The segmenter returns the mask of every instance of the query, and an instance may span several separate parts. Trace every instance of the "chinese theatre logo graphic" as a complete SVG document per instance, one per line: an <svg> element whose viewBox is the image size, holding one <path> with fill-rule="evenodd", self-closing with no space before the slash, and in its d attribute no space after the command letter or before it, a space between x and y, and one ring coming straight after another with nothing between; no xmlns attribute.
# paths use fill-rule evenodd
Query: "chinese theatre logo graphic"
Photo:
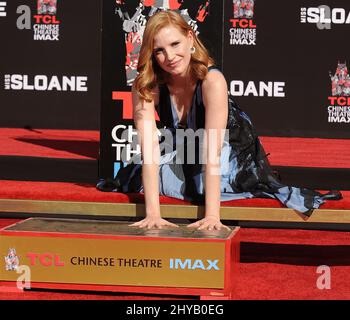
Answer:
<svg viewBox="0 0 350 320"><path fill-rule="evenodd" d="M254 10L254 0L233 0L233 4L234 18L244 18L251 19L253 18Z"/></svg>
<svg viewBox="0 0 350 320"><path fill-rule="evenodd" d="M332 83L332 95L335 96L349 96L350 94L350 78L346 64L347 63L338 63L338 65L335 73L333 76L330 71L330 76Z"/></svg>
<svg viewBox="0 0 350 320"><path fill-rule="evenodd" d="M49 41L59 41L60 22L56 16L57 12L57 0L37 0L37 14L33 16L35 23L33 27L34 33L34 40Z"/></svg>
<svg viewBox="0 0 350 320"><path fill-rule="evenodd" d="M45 15L47 14L52 15L56 15L57 7L57 0L38 0L37 7L37 11L39 15Z"/></svg>
<svg viewBox="0 0 350 320"><path fill-rule="evenodd" d="M253 20L254 14L254 10L255 0L233 0L233 19L230 19L230 27L229 31L230 35L230 45L256 45L256 25Z"/></svg>
<svg viewBox="0 0 350 320"><path fill-rule="evenodd" d="M16 250L14 248L10 248L6 257L5 255L5 262L6 270L9 271L15 271L18 269L19 265L19 259L16 254Z"/></svg>
<svg viewBox="0 0 350 320"><path fill-rule="evenodd" d="M334 75L330 72L332 96L328 97L329 102L328 111L328 123L350 123L350 77L348 73L348 69L346 63L341 63L339 61Z"/></svg>
<svg viewBox="0 0 350 320"><path fill-rule="evenodd" d="M140 1L133 14L130 15L126 8L127 0L116 0L116 7L115 11L123 22L123 30L125 34L126 54L125 71L126 73L127 85L131 86L137 75L137 70L138 58L142 42L143 35L148 18L155 14L157 12L163 10L178 10L187 22L198 35L198 23L204 21L208 14L209 6L209 1L204 1L199 6L195 17L190 17L188 10L184 8L183 0L146 0Z"/></svg>

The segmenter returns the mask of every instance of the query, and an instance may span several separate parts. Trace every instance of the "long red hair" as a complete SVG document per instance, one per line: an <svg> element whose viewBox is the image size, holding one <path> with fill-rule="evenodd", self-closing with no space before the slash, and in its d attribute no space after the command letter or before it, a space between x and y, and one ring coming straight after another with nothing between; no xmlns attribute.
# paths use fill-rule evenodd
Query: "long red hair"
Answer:
<svg viewBox="0 0 350 320"><path fill-rule="evenodd" d="M160 68L153 54L155 35L164 27L171 25L177 28L183 35L187 36L190 31L192 31L193 37L193 45L195 48L195 52L191 55L190 68L189 72L193 79L198 80L202 80L206 77L208 70L207 71L208 66L214 64L214 60L209 55L208 51L195 34L191 27L178 12L168 10L170 11L161 11L153 15L148 21L144 32L142 45L140 51L137 72L138 70L138 75L135 80L133 85L140 98L149 101L153 101L153 95L152 93L158 84L165 83L167 78L167 73Z"/></svg>

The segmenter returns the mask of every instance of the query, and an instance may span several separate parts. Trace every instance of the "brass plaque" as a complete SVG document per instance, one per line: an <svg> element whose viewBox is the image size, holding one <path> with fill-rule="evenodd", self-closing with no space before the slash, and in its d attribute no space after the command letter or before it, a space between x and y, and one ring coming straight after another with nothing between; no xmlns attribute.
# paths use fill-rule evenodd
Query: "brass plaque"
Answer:
<svg viewBox="0 0 350 320"><path fill-rule="evenodd" d="M0 235L0 280L15 281L21 276L17 272L20 266L28 266L30 271L30 281L36 282L66 283L100 285L120 285L176 287L224 289L225 268L230 267L230 261L226 261L225 250L231 234L236 232L238 228L228 231L199 231L182 226L178 228L155 229L147 230L128 226L130 222L64 219L32 218L3 229Z"/></svg>

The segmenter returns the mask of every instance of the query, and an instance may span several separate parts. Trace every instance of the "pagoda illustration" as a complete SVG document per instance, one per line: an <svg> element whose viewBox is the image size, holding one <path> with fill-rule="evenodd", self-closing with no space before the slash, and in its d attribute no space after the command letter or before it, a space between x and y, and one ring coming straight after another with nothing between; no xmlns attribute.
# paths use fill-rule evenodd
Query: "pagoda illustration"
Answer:
<svg viewBox="0 0 350 320"><path fill-rule="evenodd" d="M330 71L330 76L332 83L332 96L350 96L350 77L348 73L348 69L346 63L347 62L343 63L338 62L337 68L335 73L333 76Z"/></svg>
<svg viewBox="0 0 350 320"><path fill-rule="evenodd" d="M56 15L57 9L57 0L38 0L37 3L37 10L39 15Z"/></svg>
<svg viewBox="0 0 350 320"><path fill-rule="evenodd" d="M233 4L234 18L243 18L252 19L254 14L254 1L256 0L233 0Z"/></svg>
<svg viewBox="0 0 350 320"><path fill-rule="evenodd" d="M5 257L6 270L9 271L13 271L18 269L19 264L19 260L17 254L16 256L16 251L14 248L10 248L8 252L8 255L6 256Z"/></svg>

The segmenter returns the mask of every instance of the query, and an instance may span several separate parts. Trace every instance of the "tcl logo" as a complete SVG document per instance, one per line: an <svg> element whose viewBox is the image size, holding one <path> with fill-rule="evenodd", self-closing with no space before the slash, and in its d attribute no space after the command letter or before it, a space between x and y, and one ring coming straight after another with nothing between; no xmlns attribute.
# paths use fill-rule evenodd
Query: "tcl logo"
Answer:
<svg viewBox="0 0 350 320"><path fill-rule="evenodd" d="M237 27L244 28L242 29L249 28L256 28L256 26L253 21L254 20L246 19L230 19L231 24L232 22L232 27L236 28Z"/></svg>
<svg viewBox="0 0 350 320"><path fill-rule="evenodd" d="M44 15L34 15L35 23L40 24L60 24L60 20L59 22L56 18L56 16Z"/></svg>
<svg viewBox="0 0 350 320"><path fill-rule="evenodd" d="M50 253L41 253L43 254L35 253L31 253L31 252L26 254L26 255L30 260L30 265L33 266L41 265L42 266L48 267L52 266L61 267L65 265L64 262L60 260L60 256L56 254Z"/></svg>

